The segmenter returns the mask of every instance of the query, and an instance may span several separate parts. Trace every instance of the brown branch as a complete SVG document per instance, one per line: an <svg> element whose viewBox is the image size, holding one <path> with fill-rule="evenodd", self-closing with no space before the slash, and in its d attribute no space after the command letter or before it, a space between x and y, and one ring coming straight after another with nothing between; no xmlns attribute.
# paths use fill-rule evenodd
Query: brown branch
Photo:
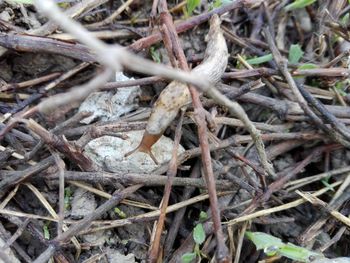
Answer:
<svg viewBox="0 0 350 263"><path fill-rule="evenodd" d="M270 49L279 69L285 78L296 99L298 103L305 113L305 114L311 118L315 125L320 128L326 132L335 140L347 147L350 147L350 142L346 141L343 137L334 130L329 128L328 126L324 124L320 118L308 107L307 103L302 95L299 90L293 78L289 72L287 68L287 64L286 60L281 55L275 44L273 39L268 29L264 27L264 32L267 42L269 43Z"/></svg>
<svg viewBox="0 0 350 263"><path fill-rule="evenodd" d="M216 14L220 15L238 8L242 6L245 2L245 0L238 0L233 3L225 5L219 8L217 8L207 13L202 14L191 18L183 22L182 22L175 26L177 33L181 33L209 20L212 15ZM147 48L156 43L162 40L162 37L160 33L156 33L136 41L128 47L131 50L136 51L140 51Z"/></svg>
<svg viewBox="0 0 350 263"><path fill-rule="evenodd" d="M89 11L107 2L109 0L84 0L78 2L70 8L64 11L65 15L71 18L74 18L80 16ZM28 31L27 33L40 36L44 36L49 34L55 31L59 26L59 24L55 21L51 20L47 22L47 23L36 29Z"/></svg>
<svg viewBox="0 0 350 263"><path fill-rule="evenodd" d="M75 181L80 181L94 183L99 183L103 185L109 185L113 184L118 183L125 185L143 184L145 186L164 186L167 181L167 177L162 175L152 174L118 173L111 173L99 171L90 172L70 171L65 171L64 175L66 180ZM173 186L188 187L193 187L201 189L206 189L206 182L202 179L175 177L173 181ZM216 180L216 187L220 189L232 189L234 186L234 184L228 180ZM53 174L45 178L49 180L54 180L58 179L58 174ZM12 176L17 174L20 172L13 172L5 173Z"/></svg>
<svg viewBox="0 0 350 263"><path fill-rule="evenodd" d="M184 218L186 210L186 207L183 208L177 211L171 223L171 226L168 231L164 246L164 255L169 255L172 249L178 232L180 227L183 223ZM200 161L198 160L194 166L189 178L187 179L192 179L199 178L200 176ZM188 200L196 189L195 187L186 187L183 192L182 196L180 199L180 201ZM218 180L215 182L218 183ZM165 259L166 261L166 256Z"/></svg>
<svg viewBox="0 0 350 263"><path fill-rule="evenodd" d="M200 144L202 155L202 159L204 171L204 177L207 183L211 208L212 216L217 242L217 256L218 262L229 262L230 260L223 233L221 226L221 218L218 205L218 200L216 192L215 183L208 141L207 129L204 110L200 100L198 91L193 86L189 85L192 101L195 111L195 119L197 123ZM168 11L166 0L162 0L160 4L161 13L160 14L161 22L167 27L172 41L172 45L176 58L178 59L180 68L185 71L189 71L189 69L185 55L180 45L175 27L171 16Z"/></svg>
<svg viewBox="0 0 350 263"><path fill-rule="evenodd" d="M181 131L182 127L182 123L184 115L184 111L183 110L180 119L175 132L174 147L172 151L172 156L169 165L169 169L167 173L167 181L165 185L164 190L162 201L160 209L160 213L153 241L149 252L148 261L153 262L157 262L159 257L161 237L163 230L165 222L166 214L166 210L168 206L172 185L177 172L177 157L178 149L182 133Z"/></svg>
<svg viewBox="0 0 350 263"><path fill-rule="evenodd" d="M72 58L80 60L86 62L96 62L96 56L85 46L77 43L73 43L65 41L44 37L21 34L4 33L0 32L0 46L20 52L48 53L53 54L61 55Z"/></svg>
<svg viewBox="0 0 350 263"><path fill-rule="evenodd" d="M101 169L96 165L83 153L81 149L74 145L68 142L65 138L61 138L51 133L44 128L33 120L31 118L29 121L25 121L28 128L40 136L44 142L53 148L67 156L71 160L79 166L86 171L97 171Z"/></svg>
<svg viewBox="0 0 350 263"><path fill-rule="evenodd" d="M26 81L25 81L18 83L13 83L7 84L3 86L0 88L0 92L10 91L12 90L16 90L24 88L31 86L37 85L51 80L61 75L61 73L55 72L57 73L53 73L40 77Z"/></svg>
<svg viewBox="0 0 350 263"><path fill-rule="evenodd" d="M298 85L299 90L307 102L313 106L320 114L320 117L326 122L330 124L333 128L335 130L340 134L345 137L346 140L350 141L350 133L347 127L342 123L330 112L327 109L322 103L311 95L310 92L305 89L303 85Z"/></svg>
<svg viewBox="0 0 350 263"><path fill-rule="evenodd" d="M34 261L34 263L45 262L44 260L52 256L59 247L61 243L65 243L66 242L76 235L81 231L89 227L94 220L98 219L102 215L120 203L124 199L131 194L138 190L143 185L135 185L124 189L120 191L118 190L114 192L111 198L98 208L94 211L87 215L80 221L70 226L68 230L63 233L52 241L50 246Z"/></svg>
<svg viewBox="0 0 350 263"><path fill-rule="evenodd" d="M0 181L0 193L5 193L6 189L15 185L44 170L51 166L54 162L54 158L52 157L48 157L37 164L22 171L18 171L14 174L12 176L8 177L5 178Z"/></svg>

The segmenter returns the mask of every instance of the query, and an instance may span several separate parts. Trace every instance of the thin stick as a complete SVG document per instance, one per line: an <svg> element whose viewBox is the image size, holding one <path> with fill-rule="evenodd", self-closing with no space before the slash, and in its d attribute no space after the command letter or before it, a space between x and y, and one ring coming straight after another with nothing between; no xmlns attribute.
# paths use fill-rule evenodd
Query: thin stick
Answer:
<svg viewBox="0 0 350 263"><path fill-rule="evenodd" d="M126 2L122 4L119 8L108 17L105 19L99 22L94 23L87 26L87 28L92 29L94 29L99 28L111 23L127 8L131 5L134 0L127 0Z"/></svg>
<svg viewBox="0 0 350 263"><path fill-rule="evenodd" d="M51 80L61 75L61 73L55 72L57 73L53 73L40 77L26 81L25 81L18 83L12 83L4 85L0 88L0 92L3 92L12 90L16 89L17 92L19 90L17 89L22 89L27 87L37 85Z"/></svg>
<svg viewBox="0 0 350 263"><path fill-rule="evenodd" d="M335 140L347 147L350 147L350 142L347 141L334 130L327 127L317 115L309 108L305 99L299 90L292 76L289 72L287 68L287 64L286 60L281 55L275 44L273 39L268 29L264 27L264 33L267 41L270 47L270 49L279 69L285 78L297 101L307 116L309 116L316 125L325 131Z"/></svg>
<svg viewBox="0 0 350 263"><path fill-rule="evenodd" d="M93 228L86 231L82 231L81 234L85 234L95 232L97 231L110 229L123 226L128 225L139 222L143 222L147 221L154 220L160 215L160 210L156 210L156 211L147 212L147 213L135 216L129 218L116 220L107 222L103 225L99 227ZM178 210L185 207L201 201L206 200L209 198L209 194L203 194L189 199L167 207L166 213L170 213ZM233 193L232 191L227 191L229 192L220 192L219 191L218 196L229 195ZM0 211L7 212L4 209ZM101 222L98 222L98 225L101 225Z"/></svg>
<svg viewBox="0 0 350 263"><path fill-rule="evenodd" d="M297 189L296 193L303 197L306 201L310 202L311 204L320 206L323 208L336 219L349 227L350 227L350 219L339 212L331 208L324 202L315 196L314 196L309 193L304 193L298 190Z"/></svg>
<svg viewBox="0 0 350 263"><path fill-rule="evenodd" d="M172 249L179 229L183 222L186 210L186 208L181 208L183 209L178 210L173 218L172 223L171 221L171 226L168 231L167 237L164 246L164 255L168 255ZM187 200L189 199L195 190L195 188L193 187L186 187L183 192L183 194L180 200L182 201ZM194 166L190 175L190 178L196 178L200 177L200 161L198 160Z"/></svg>
<svg viewBox="0 0 350 263"><path fill-rule="evenodd" d="M80 148L68 142L64 137L62 138L49 132L43 127L32 119L26 121L27 127L31 130L37 134L49 145L58 151L62 153L75 162L85 171L97 171L101 169L95 164L93 162Z"/></svg>
<svg viewBox="0 0 350 263"><path fill-rule="evenodd" d="M166 215L166 210L168 206L172 186L174 177L176 176L178 164L177 166L177 159L178 149L182 133L181 132L183 119L184 115L184 111L183 110L180 119L175 132L174 147L172 151L172 156L169 165L169 169L167 173L167 181L164 188L164 192L161 205L159 218L157 222L157 226L154 239L152 243L151 248L149 254L149 261L153 262L157 262L158 257L160 249L161 236L164 226Z"/></svg>
<svg viewBox="0 0 350 263"><path fill-rule="evenodd" d="M227 247L226 247L222 229L221 226L221 219L215 185L215 182L212 165L209 147L207 129L205 119L204 109L200 100L198 91L193 86L189 85L193 105L195 109L195 117L198 128L198 132L201 150L204 173L204 177L206 181L208 189L213 222L217 241L217 256L218 262L228 262L230 261ZM179 43L178 36L173 23L172 18L168 11L167 5L165 0L161 1L161 20L167 27L171 36L174 52L179 62L180 68L186 71L189 71L185 55Z"/></svg>
<svg viewBox="0 0 350 263"><path fill-rule="evenodd" d="M187 20L176 25L176 30L178 34L185 31L207 21L212 15L216 14L221 15L227 12L231 11L240 7L244 4L245 0L237 0L230 4L224 5L222 7L216 8L211 11L191 18ZM129 46L129 49L135 51L140 51L162 40L162 37L160 33L155 33L151 35L144 38L140 39Z"/></svg>
<svg viewBox="0 0 350 263"><path fill-rule="evenodd" d="M59 208L58 219L59 219L58 223L57 232L57 236L60 236L63 230L64 211L65 207L64 202L64 187L65 183L64 180L65 168L65 164L63 160L61 159L57 153L53 152L53 154L57 168L58 168L59 184Z"/></svg>
<svg viewBox="0 0 350 263"><path fill-rule="evenodd" d="M5 245L1 247L1 249L2 251L7 249L8 248L16 241L18 237L20 237L30 221L30 219L28 218L23 221L23 222L18 228L14 234L12 235L10 239L8 239Z"/></svg>
<svg viewBox="0 0 350 263"><path fill-rule="evenodd" d="M81 220L75 224L69 227L69 229L61 235L53 240L53 244L48 247L34 262L35 263L47 262L42 260L50 257L54 254L60 243L65 242L81 231L87 228L91 225L91 222L95 220L99 217L104 213L111 209L119 203L122 199L138 190L142 185L135 185L124 189L124 190L120 191L115 191L111 199L110 199L91 213L87 215Z"/></svg>
<svg viewBox="0 0 350 263"><path fill-rule="evenodd" d="M244 222L240 232L239 234L237 248L236 247L236 252L235 256L234 263L239 263L239 261L243 244L243 241L246 230L248 225L248 221Z"/></svg>
<svg viewBox="0 0 350 263"><path fill-rule="evenodd" d="M45 113L49 113L55 109L67 104L71 104L79 102L84 99L92 92L100 88L109 80L113 73L112 71L107 69L103 73L99 74L87 83L83 85L75 87L68 92L63 94L54 95L40 103L37 107L38 111Z"/></svg>
<svg viewBox="0 0 350 263"><path fill-rule="evenodd" d="M278 206L263 210L255 212L254 213L235 218L223 224L232 225L259 217L269 215L277 212L286 210L300 205L306 202L308 202L303 198L301 198L283 205ZM319 196L329 191L332 187L336 187L342 183L342 181L338 181L338 182L331 184L330 187L326 187L319 190L312 194L312 196Z"/></svg>
<svg viewBox="0 0 350 263"><path fill-rule="evenodd" d="M80 1L70 8L65 11L65 15L72 18L79 16L86 12L95 8L107 2L109 0L82 0L84 1ZM27 33L34 35L38 35L42 36L47 35L53 32L58 28L59 24L54 21L48 21L47 23L37 29L31 30Z"/></svg>

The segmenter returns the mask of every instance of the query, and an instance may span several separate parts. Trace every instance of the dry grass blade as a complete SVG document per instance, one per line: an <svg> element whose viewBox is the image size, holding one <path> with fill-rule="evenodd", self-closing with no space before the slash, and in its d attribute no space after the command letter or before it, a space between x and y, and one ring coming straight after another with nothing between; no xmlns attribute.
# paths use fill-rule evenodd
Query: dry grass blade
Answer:
<svg viewBox="0 0 350 263"><path fill-rule="evenodd" d="M270 215L270 214L289 209L300 205L306 202L303 198L290 202L280 206L270 208L252 213L247 215L241 216L224 223L228 225L232 225L249 220L263 216ZM312 194L314 196L318 196L323 194L329 191L331 186L332 187L336 187L342 183L342 181L338 181L338 182L331 184L330 187L326 187L319 190Z"/></svg>
<svg viewBox="0 0 350 263"><path fill-rule="evenodd" d="M37 188L33 186L33 185L29 183L25 183L24 185L28 187L34 194L39 200L52 217L54 219L58 221L59 223L62 220L55 211L50 204ZM78 258L81 252L81 247L79 242L76 237L72 236L71 240L74 245L76 249L76 258ZM67 225L63 224L62 223L62 227L63 231L67 231L68 229Z"/></svg>
<svg viewBox="0 0 350 263"><path fill-rule="evenodd" d="M104 198L109 199L113 196L112 195L103 191L99 190L84 183L76 181L68 181L69 183L70 184L81 188L91 192L95 194ZM149 210L156 210L159 208L143 203L134 201L126 199L125 199L120 202L123 204L132 206L142 208Z"/></svg>
<svg viewBox="0 0 350 263"><path fill-rule="evenodd" d="M152 220L156 219L160 214L160 210L156 210L158 211L152 211L141 215L135 216L125 219L116 220L108 222L99 222L98 224L102 225L102 226L94 228L92 228L86 231L81 232L84 233L90 233L102 230L112 229L114 228L132 224L134 223ZM166 213L170 213L178 210L185 207L208 199L210 195L206 194L201 194L203 195L196 196L189 199L167 207L166 212ZM218 196L230 195L233 192L220 192L219 191Z"/></svg>
<svg viewBox="0 0 350 263"><path fill-rule="evenodd" d="M311 193L304 193L300 191L297 190L296 193L303 197L305 200L316 206L320 206L333 216L336 219L349 227L350 227L350 219L339 212L333 209L330 209L326 203L319 199L315 196L310 194Z"/></svg>
<svg viewBox="0 0 350 263"><path fill-rule="evenodd" d="M274 260L281 255L269 258L245 245L244 232L258 230L314 251L322 250L327 259L336 254L343 257L348 255L350 238L346 230L349 226L350 175L350 139L349 48L348 35L350 5L347 0L303 2L295 11L296 1L257 0L207 1L126 0L122 1L90 0L72 1L34 0L32 5L0 1L0 97L0 233L7 249L14 250L21 261L40 263L73 261L138 261L177 263L189 258L220 263ZM139 144L139 152L127 155ZM180 109L185 112L178 123ZM174 140L179 149L173 148Z"/></svg>

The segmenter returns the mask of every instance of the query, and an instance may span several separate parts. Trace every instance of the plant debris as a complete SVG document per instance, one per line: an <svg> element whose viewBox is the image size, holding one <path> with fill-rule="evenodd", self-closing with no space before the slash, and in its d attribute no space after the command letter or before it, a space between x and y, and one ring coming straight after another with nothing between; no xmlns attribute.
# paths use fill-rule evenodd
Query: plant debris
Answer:
<svg viewBox="0 0 350 263"><path fill-rule="evenodd" d="M0 245L0 262L236 262L350 262L349 234L350 196L350 80L350 4L348 0L330 1L304 0L255 0L195 1L135 0L119 1L97 0L68 1L13 0L0 2Z"/></svg>

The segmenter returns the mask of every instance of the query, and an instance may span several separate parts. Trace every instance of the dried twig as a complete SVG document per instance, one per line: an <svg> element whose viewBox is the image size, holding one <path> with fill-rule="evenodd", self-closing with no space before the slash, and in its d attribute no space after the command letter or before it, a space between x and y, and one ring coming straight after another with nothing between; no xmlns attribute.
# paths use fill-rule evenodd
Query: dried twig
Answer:
<svg viewBox="0 0 350 263"><path fill-rule="evenodd" d="M309 193L304 193L298 190L295 192L304 198L304 199L312 204L317 206L321 206L324 209L330 214L338 220L349 227L350 227L350 219L339 212L331 208L324 202L315 196Z"/></svg>
<svg viewBox="0 0 350 263"><path fill-rule="evenodd" d="M223 233L221 226L221 217L219 212L218 201L216 193L215 182L209 148L207 130L205 119L204 109L200 100L198 91L193 87L189 85L189 89L195 110L195 117L197 124L200 144L202 155L202 159L205 179L207 183L211 208L212 218L216 235L217 247L217 256L218 262L228 262L230 261L227 248L225 244ZM166 1L160 1L161 16L161 20L167 28L170 34L170 39L172 39L172 45L176 58L178 59L180 68L186 71L189 71L185 55L179 43L178 37L170 14L169 14ZM222 60L227 59L221 56L221 53L225 54L227 50L224 40L218 41L223 37L220 32L219 24L220 26L219 17L212 17L211 26L209 34L212 34L210 38L218 38L219 40L210 40L209 45L213 45L212 48L217 47L217 50L211 50L208 52L215 52L220 56L220 60L217 64L215 59L211 63L218 68L220 68ZM205 71L205 67L200 67L204 72L199 72L203 74ZM224 47L219 46L223 41Z"/></svg>
<svg viewBox="0 0 350 263"><path fill-rule="evenodd" d="M160 211L160 215L158 220L153 242L152 242L149 254L149 262L156 262L159 257L160 245L162 232L164 227L166 214L166 210L168 206L173 180L176 175L177 171L177 157L178 149L181 137L182 121L183 121L184 111L183 111L179 122L176 129L174 142L174 146L172 152L172 156L169 165L169 169L167 173L167 181L165 185L164 190L163 198L161 204Z"/></svg>
<svg viewBox="0 0 350 263"><path fill-rule="evenodd" d="M71 226L68 230L57 237L53 240L51 245L33 262L35 263L39 263L43 262L53 255L55 251L61 243L68 241L71 237L77 234L81 231L89 227L92 221L96 220L99 217L104 213L116 206L122 199L138 190L142 185L135 185L120 191L116 190L111 199L110 199L103 204L94 211L86 216L81 220L75 224Z"/></svg>
<svg viewBox="0 0 350 263"><path fill-rule="evenodd" d="M271 51L279 69L285 78L289 85L296 99L300 106L304 111L306 115L310 117L315 124L329 134L331 137L345 146L350 147L350 142L346 141L343 137L336 132L325 125L319 117L308 107L307 103L304 98L300 92L298 87L293 78L289 72L287 68L287 63L285 59L281 55L275 44L269 31L266 27L264 32L266 39L270 46Z"/></svg>
<svg viewBox="0 0 350 263"><path fill-rule="evenodd" d="M186 210L186 208L184 208L177 211L173 219L171 224L171 228L168 231L167 237L164 246L164 254L167 255L169 254L173 247L178 231L180 227L183 222ZM195 188L193 187L186 187L184 190L181 200L181 201L188 200L191 196L195 190ZM197 161L190 175L191 180L192 179L200 177L200 161ZM218 182L217 180L216 183Z"/></svg>
<svg viewBox="0 0 350 263"><path fill-rule="evenodd" d="M28 128L37 134L49 145L53 148L64 154L78 165L85 171L97 171L101 169L95 164L84 154L80 148L68 142L65 138L61 138L51 133L44 128L36 122L31 119L28 121L26 121Z"/></svg>
<svg viewBox="0 0 350 263"><path fill-rule="evenodd" d="M124 3L114 12L107 18L102 21L98 22L97 22L93 24L88 25L87 28L92 29L99 28L103 26L107 25L111 23L127 8L132 4L134 0L128 0Z"/></svg>
<svg viewBox="0 0 350 263"><path fill-rule="evenodd" d="M302 198L301 198L294 201L278 206L266 209L249 214L238 217L227 222L225 224L231 225L235 224L249 220L251 220L258 217L269 215L272 213L274 213L288 209L298 206L306 202L308 202ZM325 187L313 193L312 196L319 196L329 191L330 189L329 187ZM342 181L341 181L331 184L332 187L335 187L341 184Z"/></svg>

